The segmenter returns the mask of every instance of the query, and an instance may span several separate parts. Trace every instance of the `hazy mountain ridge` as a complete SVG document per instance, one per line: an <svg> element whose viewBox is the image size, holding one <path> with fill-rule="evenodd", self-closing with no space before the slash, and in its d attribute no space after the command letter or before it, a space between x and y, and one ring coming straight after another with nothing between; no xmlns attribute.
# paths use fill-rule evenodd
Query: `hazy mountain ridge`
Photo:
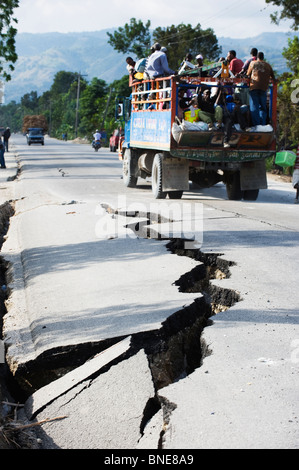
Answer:
<svg viewBox="0 0 299 470"><path fill-rule="evenodd" d="M51 87L55 74L62 70L82 73L90 81L94 76L104 80L109 84L127 73L126 68L125 56L116 52L108 43L107 31L114 31L109 29L92 32L68 33L45 33L41 34L21 33L16 35L16 49L19 57L12 75L12 79L5 87L5 104L13 100L18 101L26 93L37 91L39 95L46 91ZM287 46L289 37L293 38L295 33L277 33L263 33L256 37L243 39L234 39L221 37L217 40L223 51L222 55L226 56L228 50L235 49L239 58L244 59L248 57L251 47L256 47L264 52L266 58L279 73L286 71L286 63L282 55L283 48Z"/></svg>

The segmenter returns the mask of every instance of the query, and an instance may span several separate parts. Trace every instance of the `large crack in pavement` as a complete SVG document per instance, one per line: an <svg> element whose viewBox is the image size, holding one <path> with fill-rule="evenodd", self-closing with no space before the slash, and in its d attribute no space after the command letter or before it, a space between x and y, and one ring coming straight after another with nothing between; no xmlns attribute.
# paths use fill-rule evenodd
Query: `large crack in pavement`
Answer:
<svg viewBox="0 0 299 470"><path fill-rule="evenodd" d="M66 396L75 386L79 388L75 395L77 397L101 377L105 377L117 366L128 362L133 358L139 357L141 353L145 356L150 372L154 393L149 393L148 399L142 406L143 411L140 416L138 445L153 419L161 413L162 424L156 448L163 448L163 436L176 405L167 401L163 396L159 394L159 390L189 375L202 365L204 358L212 352L201 338L204 328L211 324L213 315L226 310L241 299L237 292L213 284L213 279L222 280L230 277L230 268L234 263L224 259L222 253L204 253L199 249L186 249L183 239L174 238L166 246L167 250L177 256L186 256L198 261L197 266L174 281L180 292L199 293L199 297L191 304L170 315L162 324L160 329L132 334L127 349L74 384L55 397ZM124 336L102 341L82 344L50 351L18 370L16 379L25 399L34 393L51 384L75 370L98 354L103 353L126 339ZM157 214L143 214L137 211L133 214L114 210L108 206L104 209L115 217L132 217L132 223L127 224L139 237L150 238L152 233L149 227L148 218L157 225L168 221ZM35 420L50 403L46 402L39 407L26 413L29 420ZM8 212L5 226L7 230L8 221L14 212ZM146 219L142 222L133 223L134 217ZM5 261L2 265L2 276L7 268ZM156 231L154 237L159 238Z"/></svg>

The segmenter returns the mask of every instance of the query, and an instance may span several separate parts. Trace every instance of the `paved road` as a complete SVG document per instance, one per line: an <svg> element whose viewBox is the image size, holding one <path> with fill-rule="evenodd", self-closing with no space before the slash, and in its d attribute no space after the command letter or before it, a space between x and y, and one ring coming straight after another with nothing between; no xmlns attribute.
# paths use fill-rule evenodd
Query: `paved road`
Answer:
<svg viewBox="0 0 299 470"><path fill-rule="evenodd" d="M257 202L235 202L226 200L225 189L221 184L201 192L189 191L173 208L172 217L178 221L159 228L177 233L183 225L182 216L195 222L203 214L203 242L201 251L207 255L199 260L176 255L166 249L167 241L141 238L125 227L128 224L144 223L143 213L138 218L110 215L102 207L153 210L150 183L141 181L141 188L125 189L121 180L121 166L116 156L102 149L97 155L88 147L48 140L45 147L27 148L20 140L14 139L22 171L15 188L16 212L2 253L13 264L12 290L5 330L11 368L32 362L44 366L62 353L82 352L82 345L101 345L104 352L58 380L41 389L26 402L27 417L40 420L57 416L68 416L43 426L40 434L43 448L155 449L162 443L164 449L199 449L199 448L298 448L298 347L299 347L298 306L299 300L296 278L298 253L298 207L293 204L294 192L290 184L269 180L269 190L262 191ZM189 341L197 332L183 323L202 308L203 295L196 288L181 293L175 283L184 274L193 272L193 284L189 275L180 286L190 283L193 285L204 263L206 270L220 274L211 283L219 298L213 299L216 313L211 326L205 328L200 340L205 347L202 366L199 367L198 341ZM171 384L166 383L171 375L168 369L179 371L183 360L190 362L197 355L196 371ZM210 262L216 253L218 270L211 270ZM240 297L228 310L223 302ZM163 343L166 351L156 348ZM182 356L178 360L178 343Z"/></svg>

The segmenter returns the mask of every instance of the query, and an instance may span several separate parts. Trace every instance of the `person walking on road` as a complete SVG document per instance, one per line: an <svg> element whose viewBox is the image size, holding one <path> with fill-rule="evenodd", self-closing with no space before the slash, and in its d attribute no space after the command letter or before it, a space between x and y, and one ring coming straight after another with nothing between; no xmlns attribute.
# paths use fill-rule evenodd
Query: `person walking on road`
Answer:
<svg viewBox="0 0 299 470"><path fill-rule="evenodd" d="M9 150L8 149L8 142L11 135L10 129L11 128L7 127L4 132L3 134L5 149L8 153Z"/></svg>
<svg viewBox="0 0 299 470"><path fill-rule="evenodd" d="M0 136L0 164L1 168L6 168L4 156L5 149L4 144Z"/></svg>

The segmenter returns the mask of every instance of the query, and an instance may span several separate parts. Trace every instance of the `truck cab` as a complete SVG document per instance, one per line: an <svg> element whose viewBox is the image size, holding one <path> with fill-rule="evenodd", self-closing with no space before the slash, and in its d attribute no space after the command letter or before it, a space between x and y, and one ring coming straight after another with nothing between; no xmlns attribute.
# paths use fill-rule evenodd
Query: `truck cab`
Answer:
<svg viewBox="0 0 299 470"><path fill-rule="evenodd" d="M28 128L26 135L27 143L28 145L35 144L39 144L44 145L44 132L42 128Z"/></svg>
<svg viewBox="0 0 299 470"><path fill-rule="evenodd" d="M269 157L274 157L276 150L276 110L277 88L275 83L270 84L268 92L268 123L262 128L241 130L234 125L228 148L224 146L224 127L208 129L201 122L193 123L179 107L180 97L183 93L196 94L202 86L214 93L220 87L229 89L231 93L238 94L243 104L248 104L249 83L247 79L231 77L214 77L202 78L194 71L190 74L139 81L131 84L132 92L130 98L117 103L125 123L125 132L119 150L120 158L123 162L123 179L126 187L136 187L138 178L152 177L152 193L156 199L165 198L181 198L184 191L188 191L190 181L202 187L210 187L222 180L226 186L228 200L256 200L260 189L267 189L265 161Z"/></svg>

